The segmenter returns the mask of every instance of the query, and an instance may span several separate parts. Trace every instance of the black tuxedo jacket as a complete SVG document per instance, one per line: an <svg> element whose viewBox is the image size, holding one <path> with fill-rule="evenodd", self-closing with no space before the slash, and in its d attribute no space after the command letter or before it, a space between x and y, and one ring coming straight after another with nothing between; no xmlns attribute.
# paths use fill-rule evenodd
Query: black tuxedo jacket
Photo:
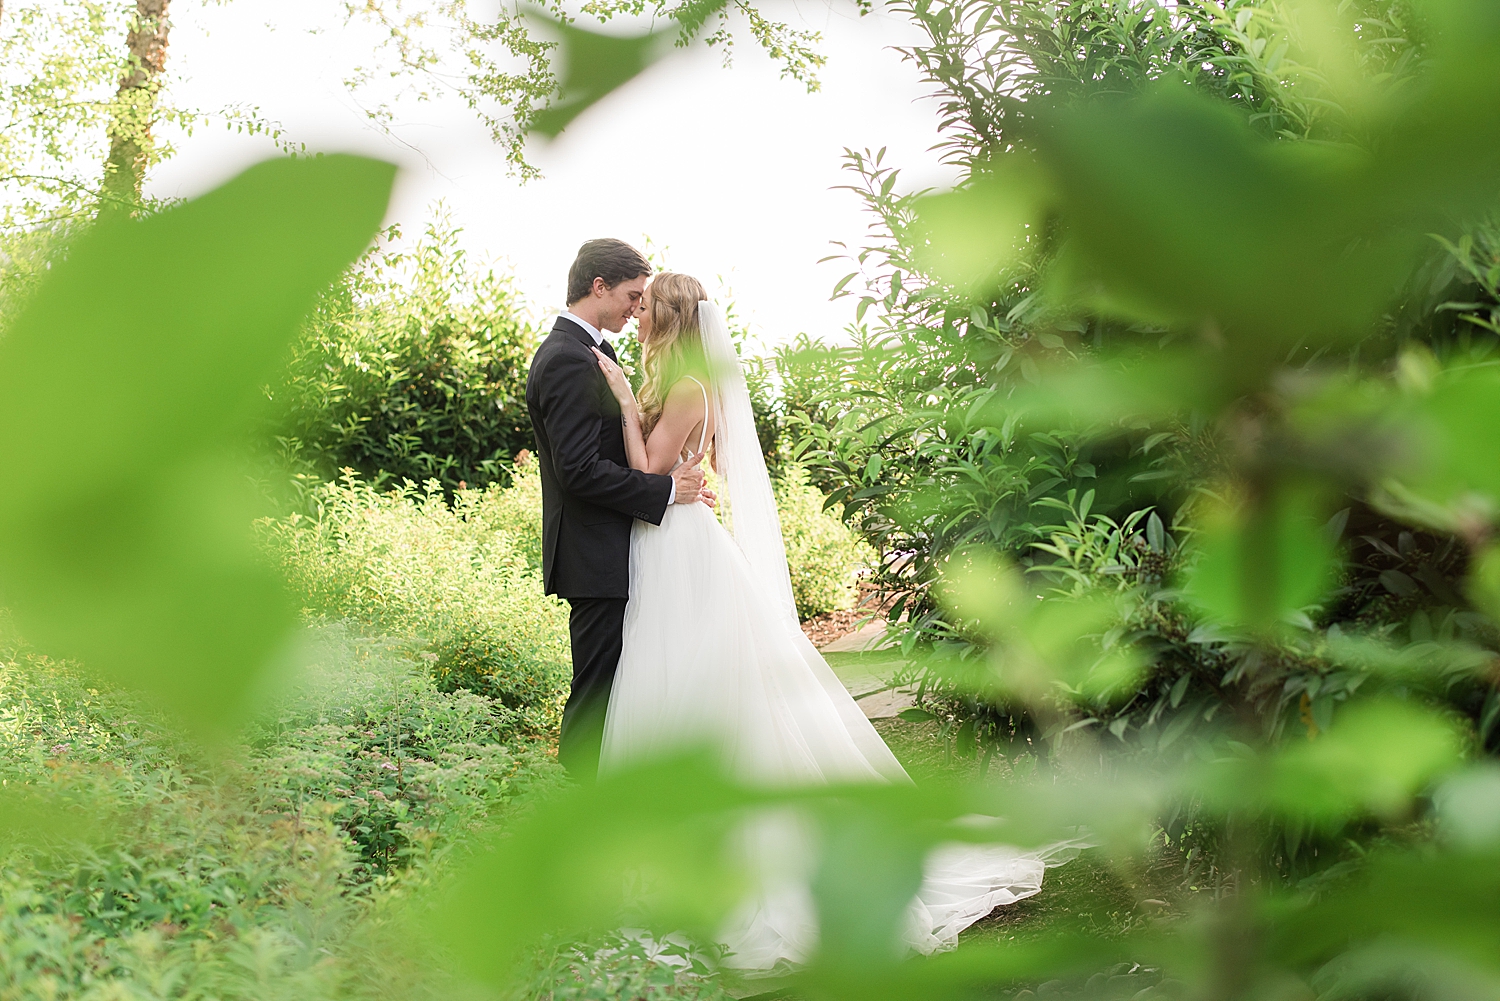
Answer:
<svg viewBox="0 0 1500 1001"><path fill-rule="evenodd" d="M526 385L526 399L537 442L543 500L543 563L545 592L567 598L628 598L629 542L633 518L660 525L671 493L671 477L630 469L625 448L619 408L598 365L592 336L579 325L560 316L533 358Z"/></svg>

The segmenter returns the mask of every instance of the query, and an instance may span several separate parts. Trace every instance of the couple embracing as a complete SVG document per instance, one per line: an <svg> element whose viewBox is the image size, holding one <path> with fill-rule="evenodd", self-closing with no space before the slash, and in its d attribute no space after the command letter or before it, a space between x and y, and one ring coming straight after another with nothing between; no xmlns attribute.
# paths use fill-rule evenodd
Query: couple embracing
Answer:
<svg viewBox="0 0 1500 1001"><path fill-rule="evenodd" d="M569 272L568 307L535 353L525 393L537 440L544 505L543 561L546 591L569 601L574 678L562 725L558 757L581 782L681 749L712 747L726 771L750 783L784 786L846 782L909 782L907 774L798 624L776 508L744 378L722 310L690 275L654 272L641 253L620 240L585 242ZM1040 891L1044 856L1001 846L954 845L930 856L922 889L910 908L906 944L924 953L954 946L959 932L997 907ZM816 946L816 919L805 877L778 846L812 837L807 832L760 830L761 887L723 931L730 966L762 971L805 961ZM644 379L637 398L605 334L618 333L636 319ZM706 489L701 464L708 458L718 478L720 496Z"/></svg>

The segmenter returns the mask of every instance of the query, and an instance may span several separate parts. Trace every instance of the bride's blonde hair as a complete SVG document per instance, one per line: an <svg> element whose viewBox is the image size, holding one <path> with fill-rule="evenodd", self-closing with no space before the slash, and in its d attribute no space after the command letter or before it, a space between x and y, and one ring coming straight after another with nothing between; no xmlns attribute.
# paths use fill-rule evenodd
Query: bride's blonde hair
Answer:
<svg viewBox="0 0 1500 1001"><path fill-rule="evenodd" d="M708 298L700 282L687 274L664 272L657 275L650 287L650 335L643 346L642 363L644 375L639 398L643 430L648 435L660 417L667 395L675 384L685 376L693 376L707 387L708 378L702 343L697 303Z"/></svg>

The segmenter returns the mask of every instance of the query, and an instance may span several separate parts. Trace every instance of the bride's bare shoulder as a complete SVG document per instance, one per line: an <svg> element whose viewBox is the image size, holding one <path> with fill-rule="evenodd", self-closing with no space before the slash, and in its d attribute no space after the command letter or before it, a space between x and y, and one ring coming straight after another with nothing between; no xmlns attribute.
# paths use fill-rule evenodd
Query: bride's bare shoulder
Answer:
<svg viewBox="0 0 1500 1001"><path fill-rule="evenodd" d="M682 376L670 388L664 402L664 408L681 409L701 414L704 409L704 390L700 381L690 376Z"/></svg>

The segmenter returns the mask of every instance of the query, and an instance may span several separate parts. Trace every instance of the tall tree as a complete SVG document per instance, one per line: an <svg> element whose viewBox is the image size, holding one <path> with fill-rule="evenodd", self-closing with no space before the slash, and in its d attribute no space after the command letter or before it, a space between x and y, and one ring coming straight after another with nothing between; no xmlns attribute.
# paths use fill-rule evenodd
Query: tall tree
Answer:
<svg viewBox="0 0 1500 1001"><path fill-rule="evenodd" d="M104 212L127 211L139 203L145 171L150 163L152 151L151 131L167 53L170 24L168 16L169 0L137 0L135 17L127 34L126 44L130 61L119 83L110 131L110 148L103 182Z"/></svg>

